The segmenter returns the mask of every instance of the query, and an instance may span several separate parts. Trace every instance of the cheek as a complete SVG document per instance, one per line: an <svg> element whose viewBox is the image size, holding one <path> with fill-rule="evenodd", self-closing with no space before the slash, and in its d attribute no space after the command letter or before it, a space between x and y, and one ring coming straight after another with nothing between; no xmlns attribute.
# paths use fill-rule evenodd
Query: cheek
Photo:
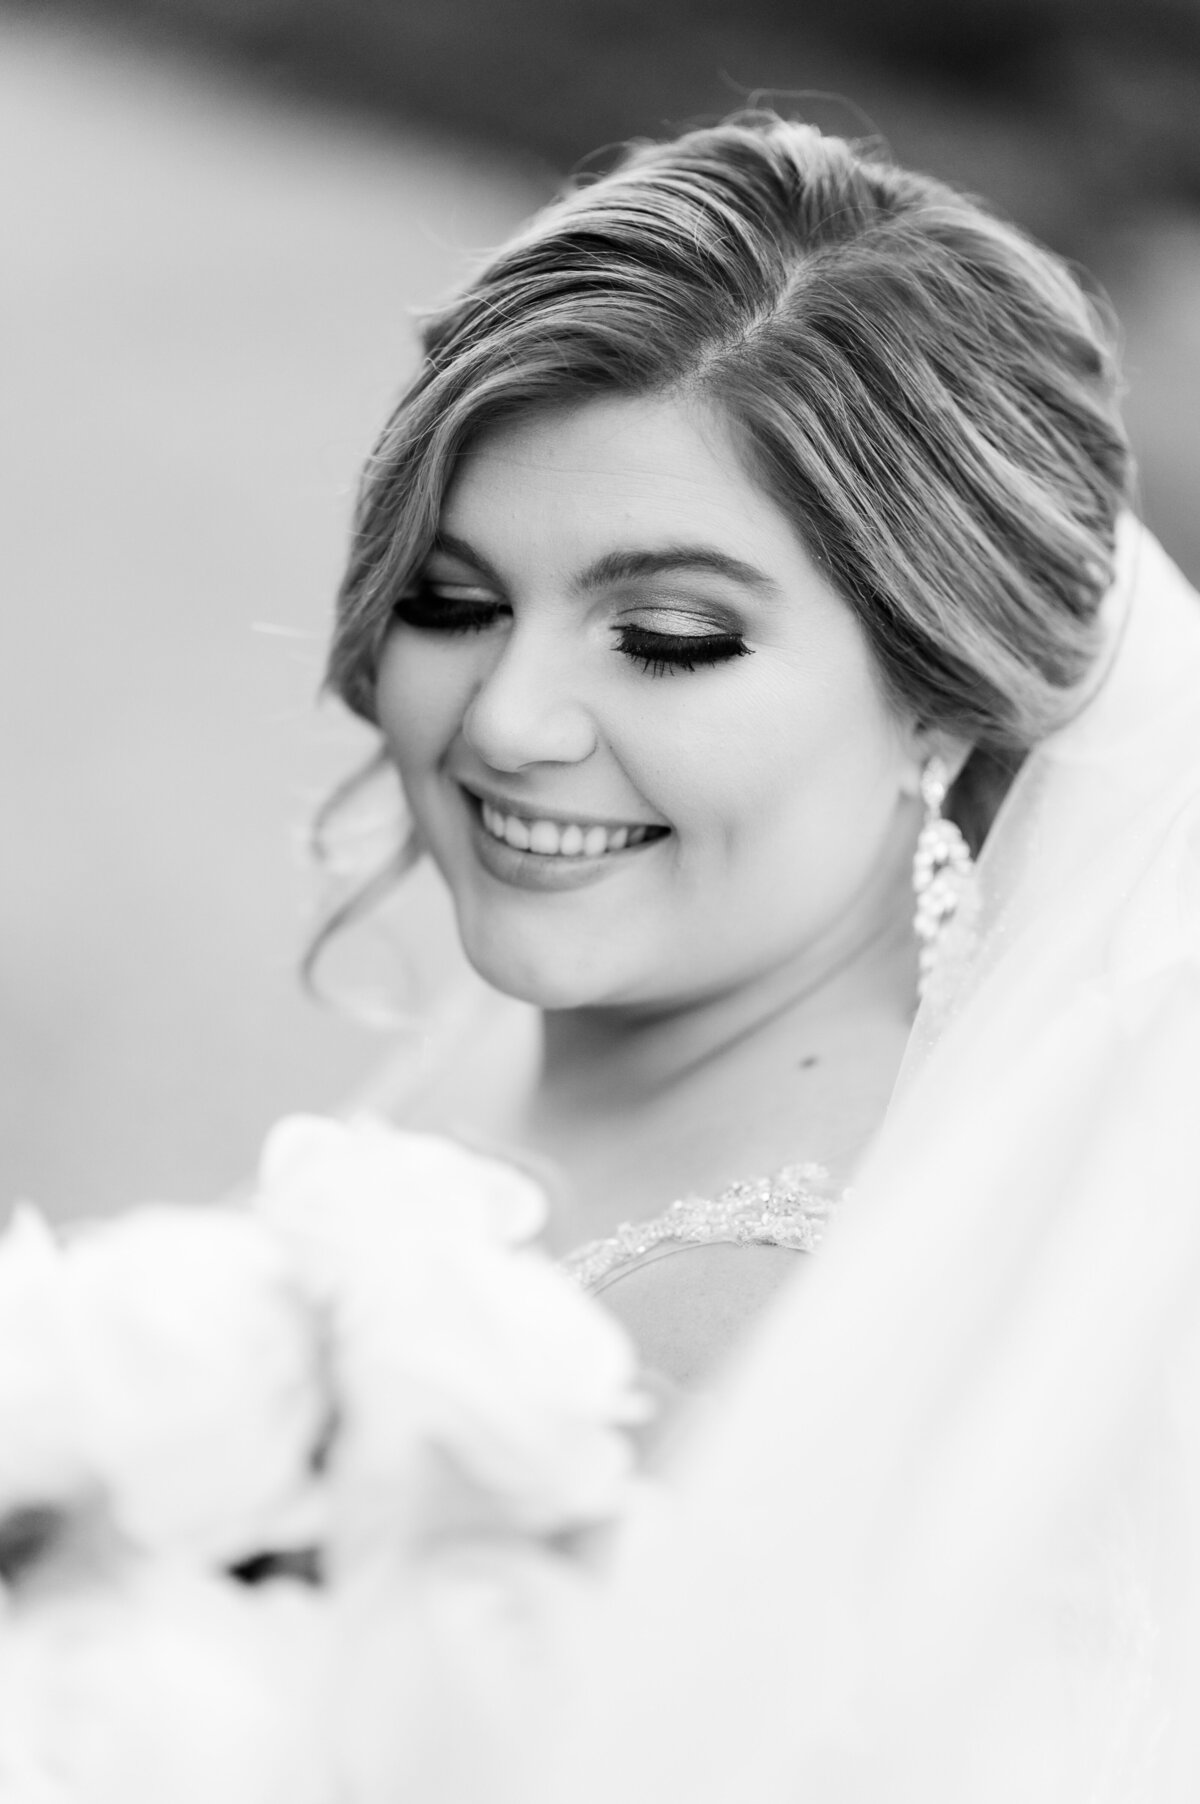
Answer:
<svg viewBox="0 0 1200 1804"><path fill-rule="evenodd" d="M710 692L699 706L665 708L656 746L645 746L637 775L641 787L679 831L681 859L705 852L735 859L748 876L747 855L760 851L777 863L793 848L812 856L845 857L844 842L869 841L883 831L894 809L903 763L900 731L869 674L851 669L824 683L787 665L765 668L734 697Z"/></svg>
<svg viewBox="0 0 1200 1804"><path fill-rule="evenodd" d="M459 728L471 689L470 661L454 655L451 647L428 648L397 632L388 642L381 657L376 690L377 718L384 740L406 786L437 765Z"/></svg>

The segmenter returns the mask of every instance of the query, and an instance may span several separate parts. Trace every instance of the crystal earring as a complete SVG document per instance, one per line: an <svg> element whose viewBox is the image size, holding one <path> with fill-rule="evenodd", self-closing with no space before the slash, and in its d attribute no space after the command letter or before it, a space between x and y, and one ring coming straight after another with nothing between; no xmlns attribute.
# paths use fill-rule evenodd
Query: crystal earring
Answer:
<svg viewBox="0 0 1200 1804"><path fill-rule="evenodd" d="M942 807L950 782L946 761L936 755L929 758L921 771L920 790L926 813L914 853L913 884L916 905L914 924L919 950L918 996L926 996L948 930L955 919L968 914L973 893L974 865L966 840L957 826L942 815Z"/></svg>

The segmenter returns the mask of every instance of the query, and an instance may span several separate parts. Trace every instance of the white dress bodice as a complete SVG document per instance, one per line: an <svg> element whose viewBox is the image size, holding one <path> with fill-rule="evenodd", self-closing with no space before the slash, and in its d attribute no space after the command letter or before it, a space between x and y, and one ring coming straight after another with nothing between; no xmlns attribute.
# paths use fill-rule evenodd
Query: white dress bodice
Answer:
<svg viewBox="0 0 1200 1804"><path fill-rule="evenodd" d="M838 1196L828 1170L815 1162L788 1164L769 1176L732 1183L712 1198L689 1196L676 1200L658 1215L642 1221L621 1223L612 1235L587 1242L564 1257L563 1268L587 1289L597 1294L638 1266L694 1246L718 1243L772 1245L803 1253L812 1252L819 1243Z"/></svg>

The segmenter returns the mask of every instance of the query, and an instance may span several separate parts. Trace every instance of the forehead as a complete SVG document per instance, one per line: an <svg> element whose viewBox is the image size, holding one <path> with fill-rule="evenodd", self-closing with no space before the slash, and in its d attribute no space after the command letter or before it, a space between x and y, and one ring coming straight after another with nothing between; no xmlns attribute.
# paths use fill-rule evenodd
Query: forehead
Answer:
<svg viewBox="0 0 1200 1804"><path fill-rule="evenodd" d="M616 542L649 546L666 541L705 542L751 563L808 561L789 520L745 470L728 427L716 412L698 401L660 398L612 398L531 414L484 434L465 456L447 493L440 522L444 531L480 547L529 551L534 544L571 562L598 554Z"/></svg>

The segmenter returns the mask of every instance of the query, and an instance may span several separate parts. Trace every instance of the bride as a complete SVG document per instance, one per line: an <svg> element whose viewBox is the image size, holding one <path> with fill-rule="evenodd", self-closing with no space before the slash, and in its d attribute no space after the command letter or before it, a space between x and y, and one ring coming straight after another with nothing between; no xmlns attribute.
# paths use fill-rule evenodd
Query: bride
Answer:
<svg viewBox="0 0 1200 1804"><path fill-rule="evenodd" d="M445 1062L444 1080L405 1109L408 1124L461 1132L551 1174L554 1246L630 1325L649 1365L684 1384L709 1371L813 1243L884 1119L923 986L943 985L973 908L971 863L1028 751L1079 711L1100 676L1131 462L1116 403L1118 372L1106 323L1063 266L969 198L766 113L645 149L541 215L427 323L424 360L368 463L330 663L331 686L378 729L424 847L450 888L465 953L489 986L540 1011L536 1045L477 1035Z"/></svg>
<svg viewBox="0 0 1200 1804"><path fill-rule="evenodd" d="M1200 605L1130 511L1131 473L1110 330L1068 270L974 201L800 125L761 113L645 148L539 217L427 325L424 363L370 459L332 653L330 682L378 730L454 901L465 951L489 985L541 1011L531 1060L468 1040L423 1108L429 1125L461 1127L557 1174L555 1244L631 1325L651 1366L716 1388L673 1460L674 1513L619 1558L605 1623L580 1661L573 1708L509 1788L525 1804L791 1803L1184 1804L1200 1787L1200 1349L1200 714Z"/></svg>
<svg viewBox="0 0 1200 1804"><path fill-rule="evenodd" d="M396 1095L397 1114L498 1148L548 1180L553 1250L634 1331L647 1379L636 1385L629 1341L523 1243L541 1210L533 1185L438 1142L309 1120L273 1134L249 1211L143 1211L62 1248L26 1218L6 1237L0 1795L22 1800L177 1792L251 1794L496 1804L1196 1804L1200 1756L1200 604L1134 516L1110 337L1072 275L974 202L771 114L646 147L539 218L429 324L425 362L369 463L330 668L338 692L376 727L411 810L414 834L387 874L427 848L451 891L465 952L499 1002L468 1023L437 1081ZM671 1386L688 1393L644 1479L625 1434Z"/></svg>

